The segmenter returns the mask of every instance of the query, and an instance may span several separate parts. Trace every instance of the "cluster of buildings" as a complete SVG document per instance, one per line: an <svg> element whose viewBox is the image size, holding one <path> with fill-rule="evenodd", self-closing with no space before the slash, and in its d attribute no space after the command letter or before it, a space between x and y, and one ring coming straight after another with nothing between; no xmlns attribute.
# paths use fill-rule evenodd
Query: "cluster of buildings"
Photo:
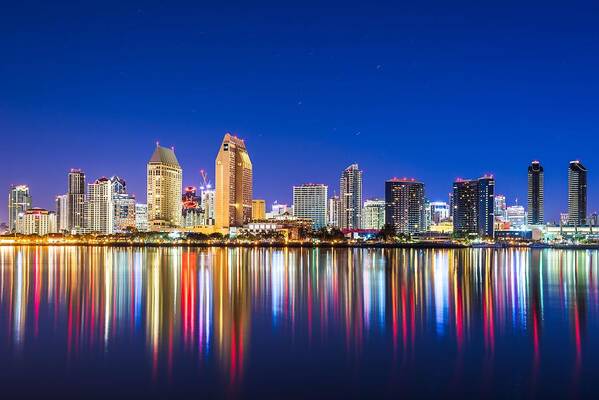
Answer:
<svg viewBox="0 0 599 400"><path fill-rule="evenodd" d="M559 226L545 224L544 209L544 170L539 161L533 161L528 168L528 208L518 204L507 206L505 196L496 193L494 176L486 175L476 179L456 179L447 202L427 200L424 183L412 178L395 178L385 181L384 199L363 199L363 172L356 163L341 171L338 188L331 194L326 184L310 183L293 186L293 205L274 203L268 213L265 200L253 198L253 166L244 141L228 133L224 136L215 161L215 186L211 185L202 170L203 183L199 189L190 186L183 188L183 172L173 149L157 145L147 164L147 190L146 203L139 203L134 195L128 193L126 181L118 176L102 177L89 182L83 170L73 169L68 173L66 194L56 196L56 209L52 211L34 207L27 185L15 185L10 188L8 202L9 215L8 232L44 235L55 232L77 234L108 234L141 231L164 232L178 230L207 233L218 232L228 234L283 232L289 237L298 237L304 231L337 228L349 237L374 234L384 228L399 235L446 236L489 238L533 238L532 232L537 230L544 234L568 231L583 232L587 228L591 234L598 217L587 218L587 170L579 160L570 162L568 170L568 214L562 216Z"/></svg>

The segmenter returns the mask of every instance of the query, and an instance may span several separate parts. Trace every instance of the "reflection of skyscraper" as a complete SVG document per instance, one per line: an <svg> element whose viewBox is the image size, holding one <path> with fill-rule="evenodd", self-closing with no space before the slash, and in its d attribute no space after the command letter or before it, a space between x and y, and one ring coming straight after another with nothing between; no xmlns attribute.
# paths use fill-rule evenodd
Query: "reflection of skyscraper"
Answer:
<svg viewBox="0 0 599 400"><path fill-rule="evenodd" d="M568 170L568 224L572 226L581 226L586 225L587 221L587 170L580 161L576 160L577 161L571 161Z"/></svg>
<svg viewBox="0 0 599 400"><path fill-rule="evenodd" d="M528 168L528 224L535 225L544 224L544 170L539 161L533 161Z"/></svg>
<svg viewBox="0 0 599 400"><path fill-rule="evenodd" d="M85 173L79 169L71 169L68 175L68 230L80 233L85 230L85 193L86 189L85 180Z"/></svg>
<svg viewBox="0 0 599 400"><path fill-rule="evenodd" d="M232 226L241 226L250 221L252 214L253 185L252 166L244 141L227 133L224 138L217 156L215 165L216 173L216 180L215 215L217 228L225 228Z"/></svg>
<svg viewBox="0 0 599 400"><path fill-rule="evenodd" d="M28 186L24 185L15 185L10 188L8 199L9 223L9 231L15 232L17 219L19 215L25 213L25 211L31 208L31 198Z"/></svg>
<svg viewBox="0 0 599 400"><path fill-rule="evenodd" d="M475 234L485 237L493 237L494 233L494 192L495 182L493 176L487 176L474 180L466 180L458 179L454 184L454 193L453 197L454 205L454 232L461 234Z"/></svg>
<svg viewBox="0 0 599 400"><path fill-rule="evenodd" d="M385 187L385 191L386 213L385 222L393 226L396 232L405 234L423 232L425 229L424 188L424 184L413 179L399 179L395 178L386 182Z"/></svg>
<svg viewBox="0 0 599 400"><path fill-rule="evenodd" d="M179 227L181 224L181 204L182 182L182 169L173 150L158 145L147 165L147 195L148 219L151 230L158 231L165 229Z"/></svg>
<svg viewBox="0 0 599 400"><path fill-rule="evenodd" d="M361 225L362 191L362 170L359 169L358 164L353 164L346 168L343 172L340 179L340 192L339 227L342 229L359 229Z"/></svg>

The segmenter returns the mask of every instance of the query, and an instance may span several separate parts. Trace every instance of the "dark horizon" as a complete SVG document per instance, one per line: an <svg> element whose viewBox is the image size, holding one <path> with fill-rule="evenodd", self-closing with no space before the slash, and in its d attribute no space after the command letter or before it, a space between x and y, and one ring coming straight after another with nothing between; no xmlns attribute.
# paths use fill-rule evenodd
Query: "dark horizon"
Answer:
<svg viewBox="0 0 599 400"><path fill-rule="evenodd" d="M214 160L224 133L230 131L245 139L254 167L254 198L291 203L292 186L310 181L328 184L331 195L338 187L339 176L345 167L356 162L364 172L364 199L384 196L384 181L395 176L413 176L424 183L427 199L446 201L456 177L475 178L492 172L497 180L496 192L506 195L508 204L526 204L527 168L531 160L540 159L545 171L545 218L550 222L567 210L567 172L569 161L579 158L589 171L588 213L596 212L599 186L594 184L594 171L599 168L599 159L593 146L598 122L599 5L582 2L575 5L500 5L434 2L418 5L331 3L325 8L318 2L295 8L275 2L199 6L194 2L175 10L158 2L105 2L98 6L38 2L34 1L7 6L0 18L0 48L4 61L0 66L0 128L5 142L0 186L7 195L10 184L28 184L35 206L54 209L54 196L65 193L69 168L82 168L90 180L115 174L123 177L140 202L145 202L146 165L156 141L175 150L184 171L183 184L199 186L201 168L214 180ZM6 202L0 208L0 221L7 221Z"/></svg>

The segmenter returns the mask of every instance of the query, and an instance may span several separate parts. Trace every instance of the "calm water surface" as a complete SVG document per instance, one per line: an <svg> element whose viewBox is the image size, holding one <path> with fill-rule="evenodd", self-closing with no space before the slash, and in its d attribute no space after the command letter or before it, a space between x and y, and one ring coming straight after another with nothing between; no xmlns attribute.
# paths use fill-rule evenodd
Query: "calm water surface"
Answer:
<svg viewBox="0 0 599 400"><path fill-rule="evenodd" d="M4 395L37 396L57 392L73 396L152 397L180 396L209 397L409 397L429 398L467 396L494 398L599 397L599 253L595 251L526 250L252 249L29 247L1 247L0 254L0 384Z"/></svg>

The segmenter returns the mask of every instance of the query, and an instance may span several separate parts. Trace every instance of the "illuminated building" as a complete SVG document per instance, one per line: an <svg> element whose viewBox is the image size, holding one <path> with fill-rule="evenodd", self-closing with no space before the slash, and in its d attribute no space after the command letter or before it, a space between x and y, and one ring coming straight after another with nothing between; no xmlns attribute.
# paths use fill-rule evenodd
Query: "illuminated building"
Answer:
<svg viewBox="0 0 599 400"><path fill-rule="evenodd" d="M135 196L127 193L126 182L125 180L116 176L111 177L112 193L112 197L114 209L113 212L113 220L114 226L113 231L116 233L123 233L136 228L136 200Z"/></svg>
<svg viewBox="0 0 599 400"><path fill-rule="evenodd" d="M587 224L587 170L580 161L576 160L570 162L568 173L568 224L572 226L583 226Z"/></svg>
<svg viewBox="0 0 599 400"><path fill-rule="evenodd" d="M429 203L429 207L428 211L430 214L430 219L433 224L437 224L450 218L450 207L448 203L441 201L434 201Z"/></svg>
<svg viewBox="0 0 599 400"><path fill-rule="evenodd" d="M425 231L425 211L424 184L413 179L402 179L394 178L385 182L385 195L386 211L385 220L386 224L390 224L395 229L396 233L407 234L417 233Z"/></svg>
<svg viewBox="0 0 599 400"><path fill-rule="evenodd" d="M57 228L59 232L63 232L68 231L68 195L64 194L66 195L61 195L57 196L55 202L56 206L57 224Z"/></svg>
<svg viewBox="0 0 599 400"><path fill-rule="evenodd" d="M510 229L517 229L515 230L521 229L526 226L527 222L526 212L523 206L519 205L513 205L515 206L510 206L506 208L507 220L510 225Z"/></svg>
<svg viewBox="0 0 599 400"><path fill-rule="evenodd" d="M79 169L71 169L68 175L68 188L67 192L68 198L68 231L75 233L81 233L85 231L85 223L86 219L85 206L85 192L86 188L85 179L85 173Z"/></svg>
<svg viewBox="0 0 599 400"><path fill-rule="evenodd" d="M362 212L362 229L382 229L385 224L385 200L376 199L365 200Z"/></svg>
<svg viewBox="0 0 599 400"><path fill-rule="evenodd" d="M216 188L215 209L216 227L221 228L227 228L231 226L242 226L251 220L253 192L252 164L244 142L244 141L228 133L224 137L215 162L216 178Z"/></svg>
<svg viewBox="0 0 599 400"><path fill-rule="evenodd" d="M105 177L97 179L94 183L88 184L88 189L86 207L86 230L91 233L108 234L114 233L114 216L113 189L111 180Z"/></svg>
<svg viewBox="0 0 599 400"><path fill-rule="evenodd" d="M507 221L507 211L506 198L505 196L501 194L497 194L494 199L494 212L495 218L499 220L504 222Z"/></svg>
<svg viewBox="0 0 599 400"><path fill-rule="evenodd" d="M201 191L201 205L203 210L204 220L203 225L210 226L215 225L215 190L208 186Z"/></svg>
<svg viewBox="0 0 599 400"><path fill-rule="evenodd" d="M544 170L539 161L533 161L528 168L528 224L533 225L539 225L544 224Z"/></svg>
<svg viewBox="0 0 599 400"><path fill-rule="evenodd" d="M340 197L339 220L339 227L342 229L361 229L362 191L362 170L359 169L358 164L353 164L346 168L343 172L340 179Z"/></svg>
<svg viewBox="0 0 599 400"><path fill-rule="evenodd" d="M21 234L28 235L39 235L41 236L57 232L57 222L55 213L41 208L29 208L24 213L20 213L16 222L16 231Z"/></svg>
<svg viewBox="0 0 599 400"><path fill-rule="evenodd" d="M137 203L135 206L135 226L137 230L141 232L145 232L149 230L148 218L147 209L147 205L145 204Z"/></svg>
<svg viewBox="0 0 599 400"><path fill-rule="evenodd" d="M147 165L147 200L149 229L153 231L167 230L171 228L175 228L181 226L181 214L182 204L181 200L182 186L182 169L173 150L157 145L155 150Z"/></svg>
<svg viewBox="0 0 599 400"><path fill-rule="evenodd" d="M183 207L182 212L182 225L185 227L194 227L203 225L204 221L204 213L201 207L201 198L197 196L197 189L192 186L186 187L182 197L182 203Z"/></svg>
<svg viewBox="0 0 599 400"><path fill-rule="evenodd" d="M338 228L339 226L340 197L335 195L328 200L328 224L329 226Z"/></svg>
<svg viewBox="0 0 599 400"><path fill-rule="evenodd" d="M266 217L266 205L265 200L261 200L255 199L256 200L252 200L252 220L255 221L264 220Z"/></svg>
<svg viewBox="0 0 599 400"><path fill-rule="evenodd" d="M485 176L481 178L473 180L465 180L459 179L454 182L453 188L454 212L453 217L454 233L465 235L475 234L482 237L493 237L494 231L494 193L495 181L492 176Z"/></svg>
<svg viewBox="0 0 599 400"><path fill-rule="evenodd" d="M31 208L31 197L28 186L24 185L14 185L10 187L8 201L9 231L13 232L16 231L16 224L18 216Z"/></svg>
<svg viewBox="0 0 599 400"><path fill-rule="evenodd" d="M293 187L293 198L294 216L300 218L307 218L311 220L314 229L318 229L326 226L327 222L327 197L328 187L323 184L305 184Z"/></svg>

